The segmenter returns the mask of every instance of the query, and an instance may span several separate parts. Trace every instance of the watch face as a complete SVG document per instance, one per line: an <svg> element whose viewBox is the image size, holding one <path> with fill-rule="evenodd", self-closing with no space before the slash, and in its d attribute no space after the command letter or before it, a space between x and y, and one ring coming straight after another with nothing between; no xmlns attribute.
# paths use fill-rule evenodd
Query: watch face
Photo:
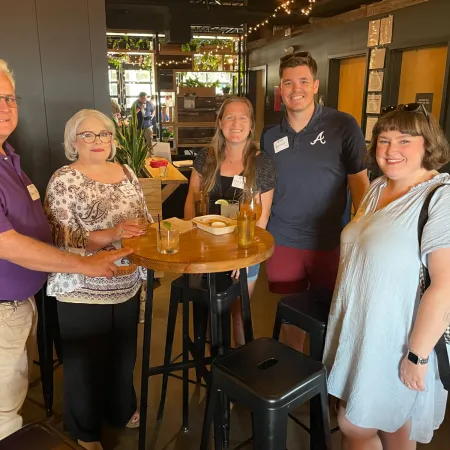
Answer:
<svg viewBox="0 0 450 450"><path fill-rule="evenodd" d="M417 365L419 361L419 357L413 353L411 352L409 352L408 357L408 359L412 362Z"/></svg>

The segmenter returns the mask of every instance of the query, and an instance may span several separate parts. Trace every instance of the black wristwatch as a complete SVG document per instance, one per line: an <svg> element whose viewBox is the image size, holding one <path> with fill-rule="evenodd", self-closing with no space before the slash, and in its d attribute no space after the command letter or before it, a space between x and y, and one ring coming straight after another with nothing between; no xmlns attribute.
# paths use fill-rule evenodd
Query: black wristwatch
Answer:
<svg viewBox="0 0 450 450"><path fill-rule="evenodd" d="M428 357L425 359L422 358L417 355L409 350L407 357L409 361L416 365L425 365L428 363L429 357Z"/></svg>

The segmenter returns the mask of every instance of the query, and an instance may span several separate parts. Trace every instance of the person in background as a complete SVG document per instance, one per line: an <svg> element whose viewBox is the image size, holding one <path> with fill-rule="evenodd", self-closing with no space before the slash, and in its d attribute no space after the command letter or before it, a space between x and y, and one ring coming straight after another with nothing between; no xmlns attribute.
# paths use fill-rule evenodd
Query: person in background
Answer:
<svg viewBox="0 0 450 450"><path fill-rule="evenodd" d="M173 109L173 103L171 95L166 95L165 98L165 106L166 122L168 122L172 121L171 118L173 116L173 112L172 107Z"/></svg>
<svg viewBox="0 0 450 450"><path fill-rule="evenodd" d="M133 384L133 372L136 356L139 292L144 275L139 268L122 259L116 263L122 266L114 279L54 273L48 279L47 293L58 300L58 314L64 358L64 427L87 450L100 450L101 427L104 418L117 427L137 428L139 424L136 395ZM59 248L76 254L87 255L121 246L121 239L145 234L143 227L153 220L148 212L140 184L130 167L115 163L115 128L112 120L96 110L81 110L66 123L64 138L65 155L72 163L57 170L48 184L44 207L52 232L54 245Z"/></svg>
<svg viewBox="0 0 450 450"><path fill-rule="evenodd" d="M151 147L152 143L152 121L155 116L156 112L156 108L151 101L147 100L147 96L146 92L141 92L138 99L133 106L137 111L138 127L143 129L145 138L148 146Z"/></svg>
<svg viewBox="0 0 450 450"><path fill-rule="evenodd" d="M119 104L113 99L111 99L111 106L113 118L118 123L121 117L121 112Z"/></svg>
<svg viewBox="0 0 450 450"><path fill-rule="evenodd" d="M262 228L266 228L269 216L276 179L275 169L271 160L266 154L259 151L253 142L255 123L252 104L247 99L239 97L228 97L221 106L216 123L216 131L209 148L202 149L197 154L191 176L184 214L186 219L191 219L195 216L194 197L194 192L199 191L209 193L210 211L218 206L214 204L218 199L230 200L239 199L244 183L248 186L254 186L261 192L262 214L256 225ZM241 345L245 343L243 328L241 306L239 301L235 301L232 307L234 339L236 345ZM260 267L259 264L248 268L248 279L249 295L252 295ZM239 274L234 271L233 276Z"/></svg>
<svg viewBox="0 0 450 450"><path fill-rule="evenodd" d="M276 245L273 256L267 261L266 266L270 291L279 294L290 294L310 289L333 291L339 263L339 238L342 227L342 218L346 210L348 187L356 210L369 184L364 158L366 150L365 140L357 121L349 115L317 104L314 100L319 88L316 62L308 52L296 52L281 58L279 70L281 96L286 108L286 113L279 124L265 127L261 139L260 149L273 159L277 173L277 185L274 194L271 214L267 228L274 236ZM305 333L294 326L284 326L284 336L287 343L302 352Z"/></svg>
<svg viewBox="0 0 450 450"><path fill-rule="evenodd" d="M150 102L154 108L155 114L153 114L151 122L152 128L152 133L153 131L153 130L157 130L157 117L156 113L157 103L157 95L152 95L150 99Z"/></svg>
<svg viewBox="0 0 450 450"><path fill-rule="evenodd" d="M15 84L13 75L5 61L0 59L0 440L15 432L22 427L23 421L19 413L27 394L28 386L28 371L33 357L37 317L34 296L42 287L47 279L47 272L57 271L92 276L112 277L117 271L114 261L126 256L131 250L124 249L109 253L103 252L87 257L71 253L63 252L51 246L52 240L50 228L41 205L39 192L21 168L20 158L7 140L18 125L18 99L15 93Z"/></svg>
<svg viewBox="0 0 450 450"><path fill-rule="evenodd" d="M329 317L323 361L329 370L328 391L340 400L338 419L343 436L343 448L355 450L416 450L416 442L428 443L444 418L447 396L439 377L436 354L434 348L450 322L450 186L441 187L434 195L428 208L429 213L419 249L418 228L419 215L426 197L439 186L450 183L450 175L437 173L438 169L450 160L449 145L436 119L418 103L389 108L375 126L369 152L369 165L380 169L385 175L373 181L354 218L342 232L339 274ZM422 263L427 267L431 277L431 284L422 296L419 284Z"/></svg>

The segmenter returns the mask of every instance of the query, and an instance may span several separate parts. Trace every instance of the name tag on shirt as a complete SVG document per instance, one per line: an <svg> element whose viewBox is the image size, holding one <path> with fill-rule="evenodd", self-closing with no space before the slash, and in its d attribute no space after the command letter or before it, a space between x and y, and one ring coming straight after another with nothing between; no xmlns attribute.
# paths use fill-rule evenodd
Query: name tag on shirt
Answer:
<svg viewBox="0 0 450 450"><path fill-rule="evenodd" d="M131 197L135 195L136 195L136 191L133 185L129 182L120 187L120 191L124 194L125 197Z"/></svg>
<svg viewBox="0 0 450 450"><path fill-rule="evenodd" d="M245 177L237 175L235 175L233 179L232 186L233 187L239 189L244 189Z"/></svg>
<svg viewBox="0 0 450 450"><path fill-rule="evenodd" d="M33 201L40 199L40 195L37 189L34 184L31 184L27 186L28 191Z"/></svg>
<svg viewBox="0 0 450 450"><path fill-rule="evenodd" d="M274 149L275 153L277 153L288 148L289 148L289 144L288 137L286 136L274 142Z"/></svg>

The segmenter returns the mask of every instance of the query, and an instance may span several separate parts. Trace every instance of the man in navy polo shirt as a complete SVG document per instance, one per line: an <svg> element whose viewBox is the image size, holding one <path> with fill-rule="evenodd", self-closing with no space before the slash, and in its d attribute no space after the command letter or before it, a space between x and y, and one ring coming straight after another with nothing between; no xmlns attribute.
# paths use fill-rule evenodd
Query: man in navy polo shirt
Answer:
<svg viewBox="0 0 450 450"><path fill-rule="evenodd" d="M343 216L346 209L348 187L356 210L369 184L364 158L366 149L365 140L360 128L353 116L316 104L313 97L318 93L317 64L308 52L297 52L281 58L279 71L281 96L286 107L286 114L279 124L265 127L261 140L261 149L273 157L277 170L277 181L269 223L267 228L274 236L276 245L274 254L266 264L270 290L275 293L288 294L310 289L334 289L339 263L339 244ZM293 327L285 327L285 336L288 343L299 350L303 349L304 333Z"/></svg>
<svg viewBox="0 0 450 450"><path fill-rule="evenodd" d="M0 440L22 427L22 418L18 413L25 399L28 386L28 362L32 355L35 328L37 320L33 296L41 289L46 280L48 272L80 273L91 277L112 276L116 271L115 261L131 253L130 248L112 252L103 252L87 257L62 252L49 245L52 241L49 225L42 209L38 191L27 176L21 169L19 157L6 141L18 124L18 110L12 73L8 69L6 62L0 59Z"/></svg>

